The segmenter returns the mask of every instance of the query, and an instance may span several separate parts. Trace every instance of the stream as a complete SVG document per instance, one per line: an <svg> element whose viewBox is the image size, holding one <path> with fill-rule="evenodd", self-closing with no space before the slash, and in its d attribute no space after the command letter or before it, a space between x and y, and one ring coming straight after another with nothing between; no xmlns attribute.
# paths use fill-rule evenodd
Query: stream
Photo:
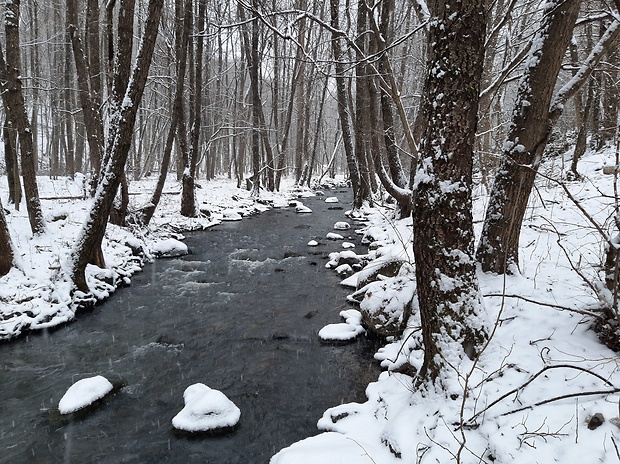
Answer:
<svg viewBox="0 0 620 464"><path fill-rule="evenodd" d="M325 324L341 322L338 312L346 307L347 290L339 286L339 277L324 268L329 252L343 249L340 243L323 238L343 216L351 197L345 189L327 193L339 197L340 204L325 203L324 196L302 200L314 213L296 214L294 208L275 209L240 221L223 223L205 231L185 234L190 254L179 259L159 259L133 277L131 286L117 291L108 301L78 315L78 320L50 332L34 333L0 345L0 463L184 463L267 463L273 454L294 442L317 433L316 422L327 408L351 401L365 401L365 386L376 379L381 369L372 357L376 346L364 337L348 345L321 344L316 334ZM184 388L198 381L223 392L242 410L238 429L225 435L189 435L173 430L170 419L182 409ZM122 386L116 394L105 399L103 406L69 422L57 413L58 401L73 381L99 374ZM311 237L322 243L317 247L306 246ZM352 242L359 242L351 225Z"/></svg>

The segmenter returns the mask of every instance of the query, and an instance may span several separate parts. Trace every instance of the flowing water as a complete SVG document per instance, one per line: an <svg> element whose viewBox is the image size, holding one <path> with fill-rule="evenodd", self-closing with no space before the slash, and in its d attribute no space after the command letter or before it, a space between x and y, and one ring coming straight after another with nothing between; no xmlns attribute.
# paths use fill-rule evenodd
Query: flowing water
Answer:
<svg viewBox="0 0 620 464"><path fill-rule="evenodd" d="M345 402L365 400L364 387L376 378L380 369L372 358L371 342L363 338L350 345L337 346L320 344L315 333L324 325L338 321L347 291L338 285L339 279L324 267L328 252L340 249L340 243L322 239L336 221L342 221L348 193L340 191L341 204L327 204L320 198L302 200L315 211L306 215L296 214L293 208L275 209L239 222L225 223L203 232L186 234L191 253L183 258L155 261L133 278L131 287L120 290L105 303L79 315L78 320L50 333L31 334L0 346L0 463L18 463L266 463L277 450L318 432L315 425L325 409ZM183 407L183 390L197 381L224 392L242 411L238 428L230 434L189 436L173 430L170 419ZM122 387L98 408L69 422L57 414L57 403L74 380L100 374ZM306 243L316 236L324 244L311 249Z"/></svg>

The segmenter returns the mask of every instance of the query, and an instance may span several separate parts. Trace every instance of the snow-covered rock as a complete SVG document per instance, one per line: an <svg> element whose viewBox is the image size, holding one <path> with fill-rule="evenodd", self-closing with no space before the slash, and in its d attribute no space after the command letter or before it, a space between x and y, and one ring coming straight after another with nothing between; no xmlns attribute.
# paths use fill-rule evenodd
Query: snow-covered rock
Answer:
<svg viewBox="0 0 620 464"><path fill-rule="evenodd" d="M347 341L355 339L358 336L366 332L362 325L362 315L358 310L352 309L340 311L340 316L346 321L342 323L329 324L321 329L318 334L320 339L326 341Z"/></svg>
<svg viewBox="0 0 620 464"><path fill-rule="evenodd" d="M312 210L306 206L300 203L296 206L296 213L312 213Z"/></svg>
<svg viewBox="0 0 620 464"><path fill-rule="evenodd" d="M348 249L355 248L355 244L354 244L350 242L343 242L342 245L343 248Z"/></svg>
<svg viewBox="0 0 620 464"><path fill-rule="evenodd" d="M334 224L334 229L337 230L347 230L351 228L350 224L347 222L343 221L339 221Z"/></svg>
<svg viewBox="0 0 620 464"><path fill-rule="evenodd" d="M407 311L411 311L411 307L414 303L414 299L416 292L416 286L415 279L410 276L399 276L380 281L373 282L364 287L364 296L360 304L360 309L364 322L369 329L383 336L389 336L400 335L403 330Z"/></svg>
<svg viewBox="0 0 620 464"><path fill-rule="evenodd" d="M173 238L169 238L162 241L157 242L152 245L152 251L155 256L160 257L173 257L180 256L188 254L188 249L187 245L182 242Z"/></svg>
<svg viewBox="0 0 620 464"><path fill-rule="evenodd" d="M107 395L114 387L104 376L98 375L93 377L82 379L74 383L66 392L61 399L58 405L59 412L62 414L70 414L88 406Z"/></svg>
<svg viewBox="0 0 620 464"><path fill-rule="evenodd" d="M337 197L328 197L325 199L325 203L338 203L339 201Z"/></svg>
<svg viewBox="0 0 620 464"><path fill-rule="evenodd" d="M315 240L311 240L306 244L309 246L314 247L319 245L319 243Z"/></svg>
<svg viewBox="0 0 620 464"><path fill-rule="evenodd" d="M328 234L327 232L326 238L330 240L342 240L345 238L341 235L333 232L329 232Z"/></svg>
<svg viewBox="0 0 620 464"><path fill-rule="evenodd" d="M184 398L185 406L172 420L173 426L177 429L192 432L198 432L215 431L228 428L233 427L238 423L241 414L239 408L224 394L201 383L197 383L187 387L184 393Z"/></svg>
<svg viewBox="0 0 620 464"><path fill-rule="evenodd" d="M227 209L223 211L222 212L222 220L225 221L238 221L242 220L242 216L236 210L232 209Z"/></svg>

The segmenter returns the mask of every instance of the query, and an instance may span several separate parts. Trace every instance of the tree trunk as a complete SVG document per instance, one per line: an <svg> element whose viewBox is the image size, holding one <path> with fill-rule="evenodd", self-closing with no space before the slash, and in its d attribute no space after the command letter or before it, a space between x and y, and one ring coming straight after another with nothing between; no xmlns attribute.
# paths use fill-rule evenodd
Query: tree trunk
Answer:
<svg viewBox="0 0 620 464"><path fill-rule="evenodd" d="M503 159L495 179L486 213L482 234L477 251L477 257L484 271L497 273L514 272L518 264L518 249L521 226L538 167L551 132L552 124L549 118L549 109L560 66L571 37L580 6L580 0L555 0L546 4L542 24L533 42L525 71L520 83L512 121L504 148Z"/></svg>
<svg viewBox="0 0 620 464"><path fill-rule="evenodd" d="M364 200L361 189L361 178L358 164L353 149L353 142L348 110L348 94L345 73L345 65L343 61L343 53L340 41L339 27L339 0L330 0L330 6L332 33L332 47L335 63L335 74L338 112L341 126L343 142L351 184L354 196L353 207L358 210L361 207Z"/></svg>
<svg viewBox="0 0 620 464"><path fill-rule="evenodd" d="M34 235L42 234L45 230L45 225L41 208L36 177L36 158L30 122L26 110L20 75L21 69L19 29L20 13L20 0L14 0L6 4L5 18L6 46L6 62L2 53L0 53L0 78L4 83L3 93L9 118L18 131L21 163L21 169L27 208L31 230Z"/></svg>
<svg viewBox="0 0 620 464"><path fill-rule="evenodd" d="M14 265L14 257L15 255L11 238L6 220L2 203L0 202L0 277L6 275Z"/></svg>
<svg viewBox="0 0 620 464"><path fill-rule="evenodd" d="M9 192L9 203L13 203L17 211L19 211L22 195L21 184L19 176L19 164L17 154L17 134L11 123L7 118L3 126L3 134L5 163ZM5 111L8 111L5 104Z"/></svg>
<svg viewBox="0 0 620 464"><path fill-rule="evenodd" d="M78 19L77 0L67 0L66 4L67 14L67 29L71 41L77 76L78 92L83 115L85 130L87 136L89 148L91 178L91 194L95 192L102 166L104 139L102 119L96 97L91 87L88 65L78 27Z"/></svg>
<svg viewBox="0 0 620 464"><path fill-rule="evenodd" d="M474 256L474 239L472 215L472 169L483 58L486 21L484 0L448 0L443 2L437 1L432 3L429 37L430 53L424 90L423 109L428 123L424 134L414 196L414 248L417 288L425 352L423 364L418 376L418 384L425 381L435 382L453 366L458 366L464 354L471 359L475 358L487 336L481 315L482 305L479 293Z"/></svg>
<svg viewBox="0 0 620 464"><path fill-rule="evenodd" d="M130 150L136 116L145 87L158 32L163 0L149 0L148 10L145 28L136 60L123 101L132 103L121 106L121 112L111 153L111 157L101 182L101 187L97 191L92 207L88 214L87 220L79 235L73 255L72 267L70 271L71 279L78 290L85 293L89 291L85 273L86 265L93 262L93 250L100 250L108 219L117 190L120 183L126 161ZM132 40L132 37L121 37L120 40ZM102 265L104 263L96 259L94 264Z"/></svg>
<svg viewBox="0 0 620 464"><path fill-rule="evenodd" d="M202 109L203 77L202 73L204 40L204 35L203 30L205 26L206 4L206 0L200 0L195 40L196 44L196 49L194 61L194 101L193 120L190 135L189 169L187 173L184 172L181 214L187 217L195 217L197 214L197 209L195 197L195 180L198 157L201 123L202 125Z"/></svg>

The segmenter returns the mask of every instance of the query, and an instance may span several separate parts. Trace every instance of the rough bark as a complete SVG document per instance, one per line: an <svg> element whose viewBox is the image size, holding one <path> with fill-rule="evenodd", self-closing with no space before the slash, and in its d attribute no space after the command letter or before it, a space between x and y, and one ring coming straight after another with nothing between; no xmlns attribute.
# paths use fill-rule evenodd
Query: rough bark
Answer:
<svg viewBox="0 0 620 464"><path fill-rule="evenodd" d="M570 40L580 4L579 0L558 1L546 3L541 28L534 39L524 74L520 82L510 128L504 147L503 158L492 189L477 253L477 257L484 271L501 274L514 272L518 267L518 248L522 222L538 168L552 129L562 113L565 106L587 80L606 49L614 43L620 33L619 22L615 21L592 51L575 76L561 88L552 101L552 95L561 63Z"/></svg>
<svg viewBox="0 0 620 464"><path fill-rule="evenodd" d="M551 133L551 126L548 122L548 113L554 87L563 57L570 40L580 4L579 0L547 2L542 23L533 47L527 60L527 65L520 83L511 125L504 147L503 160L494 181L477 255L484 271L498 273L511 272L518 263L518 245L521 225L540 159Z"/></svg>
<svg viewBox="0 0 620 464"><path fill-rule="evenodd" d="M339 0L330 0L330 8L332 32L332 50L334 57L335 77L336 85L338 113L341 127L343 143L352 188L354 197L353 204L353 208L361 208L364 198L361 191L361 178L357 160L354 153L351 127L348 110L348 92L346 83L345 66L343 59L344 55L340 41L339 28Z"/></svg>
<svg viewBox="0 0 620 464"><path fill-rule="evenodd" d="M6 275L14 265L14 255L15 257L12 241L6 220L2 203L0 202L0 277Z"/></svg>
<svg viewBox="0 0 620 464"><path fill-rule="evenodd" d="M423 108L427 124L422 143L414 193L414 248L417 288L425 352L423 365L418 375L418 383L428 381L435 383L448 368L447 361L456 366L465 355L473 360L487 336L481 314L482 307L476 274L472 212L472 180L473 158L483 58L486 23L484 0L437 0L432 3L429 35L430 53L423 95Z"/></svg>
<svg viewBox="0 0 620 464"><path fill-rule="evenodd" d="M3 126L3 136L5 163L9 192L9 203L13 203L17 211L19 211L22 195L21 184L19 176L19 167L16 148L17 144L17 134L10 121L7 118ZM9 112L4 104L5 111Z"/></svg>
<svg viewBox="0 0 620 464"><path fill-rule="evenodd" d="M45 224L41 208L36 177L36 157L30 121L27 114L20 75L21 67L19 30L20 12L20 0L15 0L6 3L5 18L6 48L6 62L4 56L0 51L0 79L3 83L3 96L8 113L8 117L17 131L19 139L21 170L27 209L31 230L34 235L42 234L45 230Z"/></svg>
<svg viewBox="0 0 620 464"><path fill-rule="evenodd" d="M94 193L97 185L102 165L104 140L102 119L95 95L91 89L90 74L82 40L79 33L78 20L77 0L67 0L66 7L67 30L71 41L76 69L78 92L89 148L92 193Z"/></svg>
<svg viewBox="0 0 620 464"><path fill-rule="evenodd" d="M79 235L73 255L72 267L70 271L71 278L77 289L83 292L89 292L85 274L86 266L93 260L92 251L101 249L101 245L116 192L119 186L131 145L136 114L143 94L158 32L163 0L149 0L147 18L137 58L123 102L128 103L122 105L118 126L111 151L111 157L96 193L92 207L88 214L86 222ZM128 40L132 39L124 37L120 40Z"/></svg>
<svg viewBox="0 0 620 464"><path fill-rule="evenodd" d="M197 209L195 195L195 185L196 167L198 159L199 142L200 138L200 131L202 123L202 104L203 82L202 68L203 62L204 38L203 30L205 26L206 5L205 0L201 0L199 5L198 18L195 41L196 45L196 49L194 63L194 102L193 119L190 136L189 168L183 177L183 185L181 209L181 214L187 217L195 217L197 214Z"/></svg>

